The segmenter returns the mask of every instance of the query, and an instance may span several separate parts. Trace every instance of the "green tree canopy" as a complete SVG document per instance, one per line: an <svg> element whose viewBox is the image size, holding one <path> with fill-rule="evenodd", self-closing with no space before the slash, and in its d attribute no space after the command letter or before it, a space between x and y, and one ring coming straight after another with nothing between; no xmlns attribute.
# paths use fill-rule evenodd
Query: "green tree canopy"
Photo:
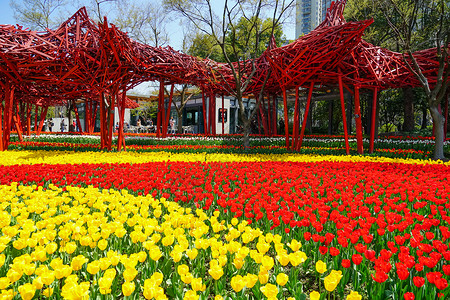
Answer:
<svg viewBox="0 0 450 300"><path fill-rule="evenodd" d="M249 20L242 16L236 26L231 28L226 32L225 41L226 51L231 61L236 61L251 58L258 57L266 50L270 43L273 23L272 19L268 18L264 21L255 17ZM188 51L188 54L202 58L208 58L220 62L226 62L220 46L212 36L204 33L199 32L192 38L192 43ZM287 41L282 29L282 25L279 23L274 27L273 34L278 47ZM255 41L259 39L258 43Z"/></svg>

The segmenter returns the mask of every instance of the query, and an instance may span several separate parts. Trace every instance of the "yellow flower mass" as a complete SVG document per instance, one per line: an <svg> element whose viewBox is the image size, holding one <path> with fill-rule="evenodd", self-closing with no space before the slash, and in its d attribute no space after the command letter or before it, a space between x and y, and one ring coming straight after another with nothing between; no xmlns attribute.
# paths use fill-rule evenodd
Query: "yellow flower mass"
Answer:
<svg viewBox="0 0 450 300"><path fill-rule="evenodd" d="M9 151L0 152L0 165L33 164L76 164L89 162L102 163L130 163L134 164L138 163L172 161L195 162L247 162L270 161L311 162L329 161L338 162L378 162L395 163L418 164L445 164L450 165L450 162L443 163L442 161L407 159L380 157L346 156L320 155L310 155L290 153L282 154L230 154L208 153L194 153L187 155L185 153L155 152L146 153L146 152L84 152L62 151L32 151L28 150L18 151L13 150Z"/></svg>
<svg viewBox="0 0 450 300"><path fill-rule="evenodd" d="M149 195L136 197L125 190L99 189L91 187L83 188L67 186L63 189L50 184L45 191L42 187L13 184L9 186L0 186L0 203L4 211L0 215L0 229L4 236L0 240L5 245L0 253L0 263L6 275L0 279L0 293L4 295L11 293L13 284L23 299L53 295L57 292L65 299L86 299L90 297L104 295L143 296L148 299L168 299L167 289L178 291L181 298L197 298L206 291L206 284L226 278L234 291L239 292L245 288L252 289L259 280L262 294L270 298L276 297L278 290L276 283L281 287L287 283L288 277L285 273L308 258L299 250L300 246L291 241L290 246L282 242L281 236L263 233L260 229L251 227L246 221L233 220L229 222L216 211L210 217L201 209L185 209L175 202L169 201L164 198L156 199ZM5 260L10 254L12 248L15 252L15 259L6 265ZM176 269L177 280L168 278L171 268ZM203 266L198 261L209 261L203 274L199 273ZM260 274L254 274L259 268ZM292 266L285 268L291 262Z"/></svg>

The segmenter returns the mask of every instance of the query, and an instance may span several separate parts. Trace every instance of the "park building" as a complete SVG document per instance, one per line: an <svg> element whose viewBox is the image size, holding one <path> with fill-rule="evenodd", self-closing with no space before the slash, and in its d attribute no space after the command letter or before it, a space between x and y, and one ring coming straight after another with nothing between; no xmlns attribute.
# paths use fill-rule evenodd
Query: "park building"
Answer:
<svg viewBox="0 0 450 300"><path fill-rule="evenodd" d="M201 94L186 95L189 99L182 109L181 120L178 119L178 113L176 107L180 107L181 101L180 94L174 93L173 102L170 106L170 111L169 118L173 118L175 125L175 129L176 133L192 133L193 134L204 133L203 99ZM222 96L217 95L215 98L215 111L214 116L215 120L216 134L231 134L238 133L239 129L238 118L238 102L234 97L224 96L222 102ZM152 125L156 125L157 120L156 115L156 111L158 100L158 96L149 96L133 94L127 94L127 97L137 102L140 106L138 109L131 111L129 123L132 128L138 125L138 119L142 127ZM210 102L207 95L205 95L205 105L206 117L209 118L210 108ZM244 99L244 104L249 107L249 111L254 106L255 100ZM169 105L169 98L165 96L165 111ZM180 132L178 124L181 121L181 132ZM225 120L222 127L222 115Z"/></svg>
<svg viewBox="0 0 450 300"><path fill-rule="evenodd" d="M139 105L135 109L126 108L124 114L124 131L131 133L155 132L157 123L157 110L158 96L152 95L140 95L135 93L127 94L127 98ZM177 107L180 107L181 98L179 94L174 93L173 102L170 106L169 120L172 117L174 121L174 133L182 133L201 134L205 133L203 110L203 99L201 93L191 95L187 93L188 100L183 107L180 120L178 117ZM211 110L208 95L205 95L205 105L206 119L209 120L209 116L212 110L215 112L213 116L215 123L216 134L232 134L241 133L241 126L238 115L238 100L230 96L216 96L214 108ZM84 100L78 100L76 103L81 129L80 131L74 111L72 111L72 118L69 119L66 106L59 106L55 107L52 119L53 126L51 131L56 132L81 131L87 132L85 116L86 108ZM256 100L253 98L243 98L245 112L249 117L256 105ZM93 132L100 132L100 122L99 109L97 106L96 115L93 127ZM118 127L119 115L117 106L114 111L114 124ZM169 105L169 97L165 96L165 109L166 113ZM48 122L44 123L44 131L49 131ZM251 133L258 133L257 125L256 123ZM177 126L180 121L182 126ZM222 126L222 116L224 121Z"/></svg>

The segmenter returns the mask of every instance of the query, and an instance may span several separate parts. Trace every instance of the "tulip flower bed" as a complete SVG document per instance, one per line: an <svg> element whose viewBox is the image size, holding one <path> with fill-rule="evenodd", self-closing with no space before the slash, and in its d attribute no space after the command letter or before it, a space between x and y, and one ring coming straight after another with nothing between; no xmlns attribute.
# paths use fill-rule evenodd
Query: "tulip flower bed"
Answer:
<svg viewBox="0 0 450 300"><path fill-rule="evenodd" d="M85 296L109 298L201 299L225 297L230 299L295 298L325 299L330 296L342 299L383 299L448 299L450 272L449 164L422 161L364 157L311 156L294 154L266 155L189 154L160 152L154 153L51 152L43 151L9 151L0 154L1 229L0 244L0 291L7 298L17 292L24 299L48 296L69 299ZM98 164L86 164L87 160Z"/></svg>
<svg viewBox="0 0 450 300"><path fill-rule="evenodd" d="M242 135L170 135L165 138L157 138L152 134L132 134L126 133L126 139L127 145L147 146L150 145L215 145L234 146L238 147L242 145ZM390 136L386 137L381 137L376 140L374 146L377 149L409 149L425 151L432 151L434 145L434 141L432 137L411 137ZM78 143L89 144L100 144L100 137L97 135L84 135L72 134L46 134L39 136L35 136L25 137L25 141L30 142ZM345 147L344 137L339 135L334 136L328 135L306 135L303 141L303 146L310 147L320 147L341 148ZM285 146L285 136L266 137L255 135L250 135L250 146ZM349 136L350 147L356 149L356 136ZM445 152L450 152L450 141L444 141ZM363 139L364 147L368 149L369 143L369 139ZM12 141L17 141L17 137L12 137Z"/></svg>
<svg viewBox="0 0 450 300"><path fill-rule="evenodd" d="M221 137L205 137L201 139L195 139L192 137L172 137L161 139L142 137L139 139L133 138L127 139L127 149L132 151L147 152L151 152L165 150L165 151L195 153L200 151L210 153L287 153L284 140L283 138L252 138L250 148L243 148L241 139L234 136L230 137L223 136ZM59 137L55 136L48 136L27 139L23 142L16 141L11 143L10 149L45 150L62 150L91 151L100 151L100 146L98 136L82 136L76 135ZM429 159L432 155L433 141L428 139L410 141L394 139L377 140L373 154L364 154L367 156L380 156L398 158ZM298 153L306 154L329 155L346 155L346 150L342 139L338 138L335 139L327 138L322 139L313 137L311 138L306 138L301 149ZM356 153L356 144L354 140L351 140L351 153ZM445 151L450 151L446 142ZM364 146L367 148L368 144Z"/></svg>

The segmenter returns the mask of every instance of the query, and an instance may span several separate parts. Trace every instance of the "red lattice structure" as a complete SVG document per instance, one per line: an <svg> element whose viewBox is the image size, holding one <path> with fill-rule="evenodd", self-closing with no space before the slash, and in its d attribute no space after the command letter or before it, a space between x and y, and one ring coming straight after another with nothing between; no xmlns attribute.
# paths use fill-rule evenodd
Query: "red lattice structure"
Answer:
<svg viewBox="0 0 450 300"><path fill-rule="evenodd" d="M0 87L2 95L0 137L0 150L7 150L12 126L16 127L20 138L23 131L31 132L30 112L35 109L35 131L40 132L49 106L85 101L85 127L87 132L93 132L98 108L100 115L102 149L111 149L114 123L114 107L118 107L119 117L118 150L125 149L124 128L124 109L137 106L126 97L126 91L145 81L160 81L160 90L158 100L157 135L165 137L167 131L170 109L165 111L165 86L170 85L168 108L172 102L174 84L188 83L202 88L205 132L215 134L215 95L230 95L237 87L230 65L187 55L168 47L153 47L131 40L127 35L105 19L103 23L96 24L88 16L84 7L55 30L40 32L26 30L19 26L0 25ZM273 40L266 51L258 59L235 62L232 68L243 70L240 86L245 85L243 96L257 96L262 90L267 96L267 110L264 101L259 106L259 116L266 134L276 134L275 96L283 95L286 139L286 147L298 150L301 146L313 90L322 87L339 87L347 153L349 153L344 97L344 88L355 96L355 115L357 134L358 152L362 154L362 124L360 115L359 90L365 88L374 90L374 115L376 104L376 95L379 90L420 85L405 63L402 54L369 44L361 39L365 30L373 21L347 22L342 18L346 0L340 0L332 4L324 21L312 32L283 47L277 47ZM436 82L438 65L436 49L428 49L414 53L415 58L432 85ZM294 134L288 136L287 91L296 90L294 124ZM309 89L302 125L300 130L298 91L300 87ZM373 123L369 149L373 152L374 128ZM207 113L205 94L209 96L209 110ZM75 108L77 124L81 128L78 112Z"/></svg>

